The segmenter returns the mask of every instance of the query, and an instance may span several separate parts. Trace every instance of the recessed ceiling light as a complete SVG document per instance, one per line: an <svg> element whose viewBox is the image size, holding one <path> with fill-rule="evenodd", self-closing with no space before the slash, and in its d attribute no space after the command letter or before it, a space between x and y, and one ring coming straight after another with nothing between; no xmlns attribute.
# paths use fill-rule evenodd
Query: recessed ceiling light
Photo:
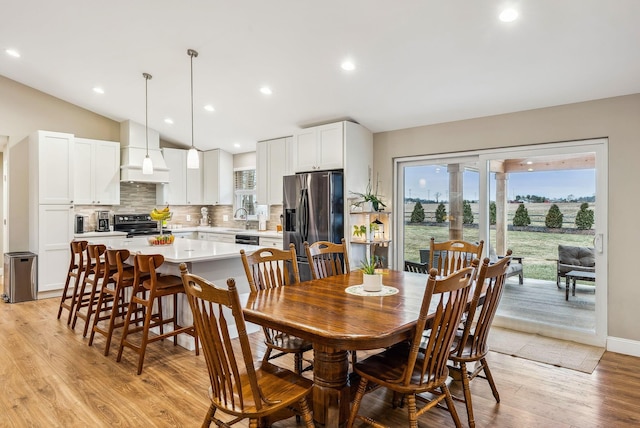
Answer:
<svg viewBox="0 0 640 428"><path fill-rule="evenodd" d="M531 172L535 170L532 168L528 168L528 170L526 171Z"/></svg>
<svg viewBox="0 0 640 428"><path fill-rule="evenodd" d="M103 88L99 87L94 87L93 90L94 92L99 94L103 94L105 93Z"/></svg>
<svg viewBox="0 0 640 428"><path fill-rule="evenodd" d="M242 146L238 143L234 143L234 147L236 148L240 148Z"/></svg>
<svg viewBox="0 0 640 428"><path fill-rule="evenodd" d="M272 93L272 92L271 88L265 86L261 88L260 87L260 92L265 95L271 95Z"/></svg>
<svg viewBox="0 0 640 428"><path fill-rule="evenodd" d="M512 22L518 18L518 12L515 10L510 8L504 10L500 13L499 18L502 22Z"/></svg>
<svg viewBox="0 0 640 428"><path fill-rule="evenodd" d="M534 163L531 161L527 161L526 163L527 165L531 165Z"/></svg>
<svg viewBox="0 0 640 428"><path fill-rule="evenodd" d="M20 54L17 50L13 49L6 49L5 51L7 55L17 58L20 58L21 55Z"/></svg>
<svg viewBox="0 0 640 428"><path fill-rule="evenodd" d="M164 121L166 123L171 125L175 123L174 122L173 119L169 118L165 118Z"/></svg>
<svg viewBox="0 0 640 428"><path fill-rule="evenodd" d="M212 105L208 104L209 105L205 105L204 108L206 111L213 112L215 111L215 109Z"/></svg>
<svg viewBox="0 0 640 428"><path fill-rule="evenodd" d="M341 68L346 71L351 71L355 70L355 65L352 61L348 60L346 60L341 64Z"/></svg>

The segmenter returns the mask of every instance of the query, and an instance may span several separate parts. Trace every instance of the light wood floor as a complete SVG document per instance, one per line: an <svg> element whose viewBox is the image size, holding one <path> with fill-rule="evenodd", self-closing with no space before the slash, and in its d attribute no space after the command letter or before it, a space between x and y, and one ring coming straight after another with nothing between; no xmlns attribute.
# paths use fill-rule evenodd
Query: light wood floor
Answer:
<svg viewBox="0 0 640 428"><path fill-rule="evenodd" d="M67 327L66 320L57 321L57 298L13 304L0 303L0 427L199 427L208 406L208 378L203 358L169 343L155 343L150 345L142 376L135 376L135 360L131 352L125 352L122 363L115 363L116 346L108 357L102 355L104 340L98 337L91 348L81 334L81 321L74 331ZM477 427L616 427L640 425L640 359L607 352L592 375L495 353L489 353L489 359L502 399L501 404L496 404L485 381L480 378L472 383ZM407 425L404 409L391 410L385 391L378 391L364 398L363 406L369 414L394 427ZM446 411L434 409L421 418L420 426L454 426ZM292 418L275 425L281 427L295 427L297 422ZM463 403L455 403L461 418L467 420ZM259 333L252 336L257 348L262 349Z"/></svg>

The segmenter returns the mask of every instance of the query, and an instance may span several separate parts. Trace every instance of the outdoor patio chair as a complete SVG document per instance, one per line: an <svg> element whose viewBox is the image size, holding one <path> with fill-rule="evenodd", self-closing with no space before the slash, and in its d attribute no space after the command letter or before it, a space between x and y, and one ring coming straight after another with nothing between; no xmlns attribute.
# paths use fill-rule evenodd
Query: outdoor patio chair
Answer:
<svg viewBox="0 0 640 428"><path fill-rule="evenodd" d="M568 272L572 271L591 272L595 272L595 249L591 247L570 246L564 245L558 245L557 274L557 287L562 288L560 284L561 278L564 278Z"/></svg>

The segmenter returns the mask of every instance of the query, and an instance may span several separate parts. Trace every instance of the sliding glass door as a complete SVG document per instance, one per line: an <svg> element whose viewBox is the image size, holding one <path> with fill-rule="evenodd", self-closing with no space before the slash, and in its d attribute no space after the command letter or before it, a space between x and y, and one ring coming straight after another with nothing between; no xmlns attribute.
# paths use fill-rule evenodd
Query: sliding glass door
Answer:
<svg viewBox="0 0 640 428"><path fill-rule="evenodd" d="M508 280L496 320L497 325L603 346L606 334L606 140L593 140L477 152L462 156L445 156L398 159L395 164L396 194L396 225L397 246L395 266L402 266L404 260L428 262L428 248L431 237L439 241L454 239L485 242L485 254L494 260L511 250L521 265ZM558 259L561 246L584 255L585 270L596 274L575 274L575 291L572 277L558 276Z"/></svg>

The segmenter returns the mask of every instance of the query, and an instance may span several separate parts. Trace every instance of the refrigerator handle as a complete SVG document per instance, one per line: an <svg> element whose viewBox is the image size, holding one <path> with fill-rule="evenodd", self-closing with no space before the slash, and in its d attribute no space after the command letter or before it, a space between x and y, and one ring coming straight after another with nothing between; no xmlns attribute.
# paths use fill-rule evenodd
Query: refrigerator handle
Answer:
<svg viewBox="0 0 640 428"><path fill-rule="evenodd" d="M300 205L300 210L299 208L300 216L300 231L303 242L307 240L308 236L309 207L308 206L308 190L304 188L301 192Z"/></svg>

